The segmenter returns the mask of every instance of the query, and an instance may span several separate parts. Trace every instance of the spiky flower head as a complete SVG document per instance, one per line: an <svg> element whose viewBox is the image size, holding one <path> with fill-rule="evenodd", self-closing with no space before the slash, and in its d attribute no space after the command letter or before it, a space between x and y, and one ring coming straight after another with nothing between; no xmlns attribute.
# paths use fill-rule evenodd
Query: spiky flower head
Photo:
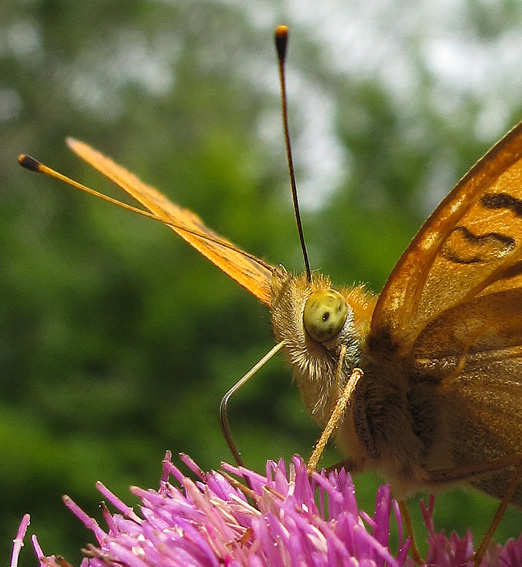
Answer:
<svg viewBox="0 0 522 567"><path fill-rule="evenodd" d="M64 497L65 503L94 534L97 544L87 546L82 567L396 567L416 565L408 555L409 540L404 537L399 509L387 485L379 487L375 512L372 517L358 509L352 479L344 470L309 474L303 460L296 456L288 466L282 461L267 463L266 474L262 475L245 468L224 465L221 471L204 472L187 456L180 457L195 479L185 476L166 454L159 491L131 487L131 491L141 499L141 511L138 515L99 482L98 488L104 497L117 511L112 515L104 504L102 508L107 527L103 529L68 497ZM473 565L473 541L470 531L462 538L436 533L432 523L433 504L433 500L423 513L429 536L428 567L464 567ZM480 567L522 567L522 538L502 546L491 546ZM64 559L44 555L34 536L33 542L41 567L65 567ZM24 517L15 542L11 567L15 567L29 517ZM396 523L399 539L398 547L393 550L390 541L390 518Z"/></svg>

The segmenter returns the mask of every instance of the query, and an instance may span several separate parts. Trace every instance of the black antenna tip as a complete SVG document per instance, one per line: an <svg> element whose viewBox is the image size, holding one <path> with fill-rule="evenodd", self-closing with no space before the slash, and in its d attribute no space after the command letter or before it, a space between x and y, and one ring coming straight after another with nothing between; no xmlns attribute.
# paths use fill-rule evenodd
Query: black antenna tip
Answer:
<svg viewBox="0 0 522 567"><path fill-rule="evenodd" d="M26 154L20 154L18 157L18 161L21 166L29 170L36 172L41 172L41 163L37 160L30 156Z"/></svg>
<svg viewBox="0 0 522 567"><path fill-rule="evenodd" d="M274 34L276 47L279 59L282 63L285 60L288 42L288 26L284 25L279 25L276 29Z"/></svg>

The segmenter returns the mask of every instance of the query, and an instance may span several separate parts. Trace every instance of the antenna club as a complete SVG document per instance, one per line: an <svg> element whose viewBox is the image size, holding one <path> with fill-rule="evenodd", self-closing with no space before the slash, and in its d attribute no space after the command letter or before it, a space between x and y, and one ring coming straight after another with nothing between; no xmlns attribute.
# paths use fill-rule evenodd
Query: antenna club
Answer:
<svg viewBox="0 0 522 567"><path fill-rule="evenodd" d="M288 42L288 38L289 30L287 25L279 25L276 29L274 34L275 42L279 60L282 62L285 60Z"/></svg>
<svg viewBox="0 0 522 567"><path fill-rule="evenodd" d="M18 163L23 167L31 171L37 172L41 172L41 163L37 160L26 154L20 154L18 157Z"/></svg>

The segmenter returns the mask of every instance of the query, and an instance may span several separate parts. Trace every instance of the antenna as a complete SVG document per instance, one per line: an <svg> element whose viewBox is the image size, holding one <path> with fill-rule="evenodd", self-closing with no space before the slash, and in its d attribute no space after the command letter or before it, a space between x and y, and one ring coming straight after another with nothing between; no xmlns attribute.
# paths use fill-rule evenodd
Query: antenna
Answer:
<svg viewBox="0 0 522 567"><path fill-rule="evenodd" d="M288 40L288 26L284 25L279 25L275 31L275 42L278 58L278 62L281 93L281 103L286 152L289 171L291 188L294 210L299 237L305 265L305 270L308 282L311 282L311 273L309 261L305 243L299 206L298 199L289 132L287 109L285 62Z"/></svg>
<svg viewBox="0 0 522 567"><path fill-rule="evenodd" d="M99 192L76 181L68 177L46 165L29 155L25 154L19 154L18 159L19 165L30 171L41 173L61 181L84 192L124 209L159 222L171 228L196 237L207 242L212 242L226 249L237 251L242 255L264 268L271 271L272 267L268 264L254 255L240 249L232 243L218 237L218 235L212 236L201 231L193 230L186 227L178 223L170 222L164 217L151 212L138 208Z"/></svg>

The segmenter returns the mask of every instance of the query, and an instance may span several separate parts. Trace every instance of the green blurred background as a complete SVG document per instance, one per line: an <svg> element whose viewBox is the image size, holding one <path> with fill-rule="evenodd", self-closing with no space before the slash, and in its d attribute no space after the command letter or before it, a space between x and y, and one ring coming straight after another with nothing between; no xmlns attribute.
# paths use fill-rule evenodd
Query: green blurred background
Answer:
<svg viewBox="0 0 522 567"><path fill-rule="evenodd" d="M17 167L16 155L23 151L100 190L113 191L108 182L65 149L64 137L72 134L108 154L179 203L197 212L209 225L254 254L298 272L302 267L290 200L281 131L278 86L272 32L279 22L292 26L288 71L291 126L305 228L312 266L332 275L335 283L367 282L378 292L398 258L433 207L487 148L522 117L522 4L516 1L451 0L447 2L382 0L277 2L273 1L71 1L5 0L0 4L0 301L0 555L6 564L21 515L28 511L45 552L65 555L75 565L81 560L80 547L93 538L60 503L66 492L91 514L100 517L94 482L100 479L129 503L128 486L157 487L165 449L187 452L205 469L230 459L219 429L218 408L222 394L268 350L273 342L267 310L167 229ZM261 471L266 459L309 454L318 433L301 404L285 363L278 357L233 400L230 411L234 435L247 464ZM483 535L496 504L472 491L450 491L437 498L436 526ZM377 481L369 474L356 481L363 505L372 508ZM512 510L498 534L499 541L520 533L522 514ZM20 559L23 566L37 564L29 548ZM331 464L340 458L332 448L322 462Z"/></svg>

